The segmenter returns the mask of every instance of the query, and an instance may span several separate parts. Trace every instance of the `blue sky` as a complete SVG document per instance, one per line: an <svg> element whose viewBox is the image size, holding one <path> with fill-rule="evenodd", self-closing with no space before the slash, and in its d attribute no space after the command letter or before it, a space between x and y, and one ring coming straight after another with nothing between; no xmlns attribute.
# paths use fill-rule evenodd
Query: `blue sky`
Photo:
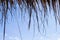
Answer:
<svg viewBox="0 0 60 40"><path fill-rule="evenodd" d="M37 22L35 22L33 21L33 17L32 17L31 27L30 30L28 30L28 20L30 19L28 18L28 13L27 12L25 16L23 15L25 17L25 19L23 18L23 19L21 19L21 15L19 15L19 12L21 14L21 12L18 10L18 6L17 6L17 11L16 12L14 10L13 13L16 13L15 16L12 17L12 19L11 19L11 15L8 15L8 20L6 25L6 34L5 34L5 40L21 40L21 36L23 40L32 40L33 39L33 40L60 40L60 26L59 23L57 22L57 31L56 31L56 23L55 23L55 20L53 14L54 13L53 10L51 10L51 14L49 14L49 17L48 17L48 26L45 21L46 35L44 35L44 33L40 34L40 32L39 33L37 28ZM3 39L3 26L1 27L1 25L0 25L0 40L2 40ZM18 29L18 26L20 27L21 35L20 34ZM42 25L40 20L41 32L42 32ZM35 33L34 33L34 30L33 30L35 26ZM35 16L34 16L35 21L36 21L36 19ZM22 12L24 14L25 12ZM35 14L32 14L32 15L35 15ZM50 13L50 12L47 12ZM10 13L8 12L8 13ZM26 19L28 19L26 20ZM34 23L36 23L34 24ZM34 25L36 25L34 26ZM34 13L34 12L33 12ZM39 12L38 12L39 13ZM33 36L34 35L34 36Z"/></svg>

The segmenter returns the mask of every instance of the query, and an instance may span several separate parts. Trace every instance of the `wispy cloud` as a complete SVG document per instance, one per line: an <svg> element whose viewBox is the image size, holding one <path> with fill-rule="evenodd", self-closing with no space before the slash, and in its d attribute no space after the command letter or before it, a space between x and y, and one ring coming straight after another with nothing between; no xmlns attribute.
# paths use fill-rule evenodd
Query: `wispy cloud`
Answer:
<svg viewBox="0 0 60 40"><path fill-rule="evenodd" d="M57 40L60 40L60 38L57 38Z"/></svg>
<svg viewBox="0 0 60 40"><path fill-rule="evenodd" d="M16 36L14 37L10 36L9 39L12 40L20 40L20 38Z"/></svg>
<svg viewBox="0 0 60 40"><path fill-rule="evenodd" d="M11 36L6 33L5 36L5 40L21 40L19 36ZM0 40L4 39L3 38L3 34L1 32L0 34Z"/></svg>

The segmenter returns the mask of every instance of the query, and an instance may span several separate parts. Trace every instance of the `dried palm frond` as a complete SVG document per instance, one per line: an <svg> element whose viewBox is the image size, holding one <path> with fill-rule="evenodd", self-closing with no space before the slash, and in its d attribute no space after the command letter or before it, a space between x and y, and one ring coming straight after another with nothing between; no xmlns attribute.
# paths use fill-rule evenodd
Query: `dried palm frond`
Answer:
<svg viewBox="0 0 60 40"><path fill-rule="evenodd" d="M50 0L47 0L49 7L50 5Z"/></svg>
<svg viewBox="0 0 60 40"><path fill-rule="evenodd" d="M28 29L30 29L31 19L32 13L32 9L30 7L29 19Z"/></svg>
<svg viewBox="0 0 60 40"><path fill-rule="evenodd" d="M47 7L46 2L48 1L44 0L41 0L41 3L44 9L44 18L46 15Z"/></svg>
<svg viewBox="0 0 60 40"><path fill-rule="evenodd" d="M59 1L59 6L60 4L60 0Z"/></svg>
<svg viewBox="0 0 60 40"><path fill-rule="evenodd" d="M57 8L56 10L56 4L57 0L52 0L52 5L54 12L55 20L57 25L57 10L56 12Z"/></svg>
<svg viewBox="0 0 60 40"><path fill-rule="evenodd" d="M56 0L52 0L52 4L54 12L56 12Z"/></svg>

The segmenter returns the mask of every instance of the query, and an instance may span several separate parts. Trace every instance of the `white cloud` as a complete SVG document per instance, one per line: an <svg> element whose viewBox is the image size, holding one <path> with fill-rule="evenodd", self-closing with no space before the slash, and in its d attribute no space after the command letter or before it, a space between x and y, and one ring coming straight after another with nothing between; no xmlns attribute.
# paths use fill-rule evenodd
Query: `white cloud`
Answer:
<svg viewBox="0 0 60 40"><path fill-rule="evenodd" d="M17 37L9 37L10 40L20 40L20 38L16 36Z"/></svg>
<svg viewBox="0 0 60 40"><path fill-rule="evenodd" d="M60 40L60 38L56 39L59 40Z"/></svg>
<svg viewBox="0 0 60 40"><path fill-rule="evenodd" d="M19 37L15 37L15 40L20 40Z"/></svg>

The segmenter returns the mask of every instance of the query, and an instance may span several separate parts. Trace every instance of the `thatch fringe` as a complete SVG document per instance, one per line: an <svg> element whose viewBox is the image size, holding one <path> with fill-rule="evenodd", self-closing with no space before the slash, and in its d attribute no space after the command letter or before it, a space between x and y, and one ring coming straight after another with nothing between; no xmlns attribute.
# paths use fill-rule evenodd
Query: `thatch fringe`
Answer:
<svg viewBox="0 0 60 40"><path fill-rule="evenodd" d="M2 9L0 6L0 9L2 11L0 11L2 15L1 14L2 18L1 21L2 19L4 23L4 33L3 31L4 34L3 35L5 36L5 31L6 23L7 19L6 21L8 9L11 13L12 16L12 8L16 9L17 8L13 6L15 5L16 6L15 2L16 4L16 1L21 9L22 8L24 7L20 7L20 6L25 4L25 6L28 10L30 12L29 15L29 22L28 27L30 30L31 18L32 14L32 10L34 10L36 14L36 17L38 25L38 29L40 32L39 27L39 22L38 13L36 12L38 12L36 8L37 4L40 11L40 7L39 4L40 6L39 1L40 1L43 8L44 13L42 14L44 14L44 18L47 16L47 6L48 4L50 11L51 9L51 4L54 11L55 20L57 21L58 20L60 24L60 15L57 16L57 14L60 14L60 12L57 13L57 9L58 11L60 11L60 4L60 0L0 0L0 5L1 7L2 5ZM56 2L57 3L58 3L59 5L59 10L57 8ZM10 5L9 6L9 4L10 4ZM41 9L41 11L42 11L42 10ZM3 19L4 19L5 20L3 20ZM44 20L45 20L46 19L44 19ZM56 23L57 23L57 22L56 21ZM57 2L57 1L58 1L58 2Z"/></svg>

